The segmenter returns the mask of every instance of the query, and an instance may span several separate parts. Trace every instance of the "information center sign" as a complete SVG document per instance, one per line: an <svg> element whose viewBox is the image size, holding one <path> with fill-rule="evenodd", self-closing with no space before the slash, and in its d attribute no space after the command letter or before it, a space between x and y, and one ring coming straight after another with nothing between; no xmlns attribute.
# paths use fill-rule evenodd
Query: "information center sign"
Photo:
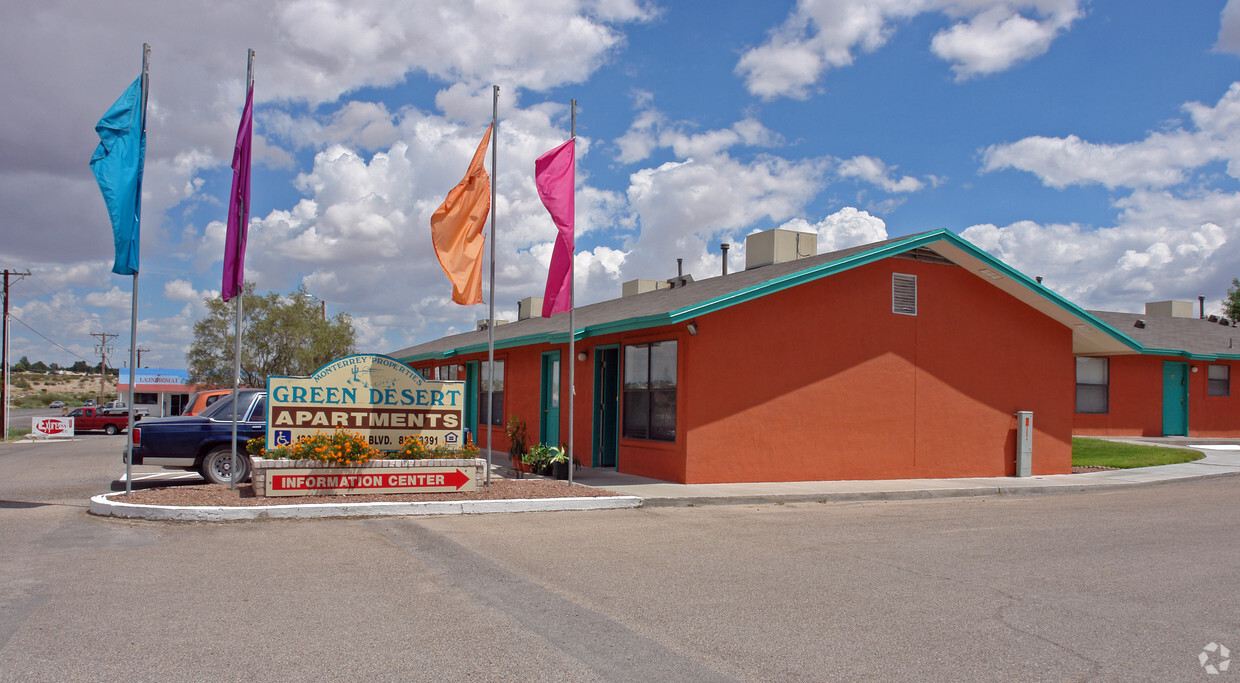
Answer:
<svg viewBox="0 0 1240 683"><path fill-rule="evenodd" d="M436 467L419 467L415 468L321 469L285 469L268 471L267 496L291 496L390 493L426 493L468 491L476 491L476 482L471 473L475 468Z"/></svg>
<svg viewBox="0 0 1240 683"><path fill-rule="evenodd" d="M408 438L417 438L428 446L445 446L455 448L463 446L464 383L459 381L428 381L410 367L386 355L361 354L342 358L326 365L310 377L272 377L268 379L267 425L266 440L269 448L290 445L300 437L343 429L363 434L374 448L387 451L399 450Z"/></svg>

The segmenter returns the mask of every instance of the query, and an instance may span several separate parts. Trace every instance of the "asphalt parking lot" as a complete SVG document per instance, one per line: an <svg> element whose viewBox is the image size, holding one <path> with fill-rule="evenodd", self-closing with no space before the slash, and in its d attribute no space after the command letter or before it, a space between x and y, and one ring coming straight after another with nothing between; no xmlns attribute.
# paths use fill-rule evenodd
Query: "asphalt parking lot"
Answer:
<svg viewBox="0 0 1240 683"><path fill-rule="evenodd" d="M99 519L85 513L88 496L103 492L122 470L119 435L59 445L0 445L0 652L0 680L248 680L332 679L417 680L974 680L1187 679L1208 676L1199 660L1221 664L1219 647L1240 648L1239 570L1240 476L1087 493L839 503L810 502L432 518L293 520L214 524Z"/></svg>

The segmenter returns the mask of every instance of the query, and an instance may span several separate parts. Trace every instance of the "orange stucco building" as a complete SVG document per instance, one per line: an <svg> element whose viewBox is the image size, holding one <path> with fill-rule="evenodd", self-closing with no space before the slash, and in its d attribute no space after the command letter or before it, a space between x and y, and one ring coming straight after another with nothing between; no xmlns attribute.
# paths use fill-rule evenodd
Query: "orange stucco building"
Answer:
<svg viewBox="0 0 1240 683"><path fill-rule="evenodd" d="M1017 411L1033 412L1033 475L1070 472L1072 431L1078 427L1075 357L1133 353L1134 340L948 231L935 231L815 256L812 235L776 230L749 236L746 270L698 281L687 277L626 283L626 296L575 310L575 400L572 452L580 464L683 483L992 476L1013 475L1016 467ZM526 423L531 443L568 443L568 314L548 318L530 317L496 327L493 408L488 408L488 331L483 329L439 339L390 354L429 376L467 381L466 421L480 446L507 451L504 423L514 417Z"/></svg>
<svg viewBox="0 0 1240 683"><path fill-rule="evenodd" d="M1096 311L1091 313L1131 341L1129 351L1110 355L1084 355L1077 359L1077 399L1074 432L1086 436L1185 436L1201 438L1240 438L1240 397L1232 390L1231 381L1240 367L1240 332L1233 321L1193 314L1193 304L1184 300L1147 303L1145 314Z"/></svg>

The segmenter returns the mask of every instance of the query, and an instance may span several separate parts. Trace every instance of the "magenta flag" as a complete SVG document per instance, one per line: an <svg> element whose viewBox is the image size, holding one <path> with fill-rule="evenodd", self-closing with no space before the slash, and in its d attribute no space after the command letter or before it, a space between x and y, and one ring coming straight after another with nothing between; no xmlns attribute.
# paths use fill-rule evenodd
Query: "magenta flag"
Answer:
<svg viewBox="0 0 1240 683"><path fill-rule="evenodd" d="M251 84L246 100L237 136L232 163L234 174L230 195L223 271L222 294L223 301L227 301L242 292L244 280L244 261L250 205L251 145L253 117L253 85Z"/></svg>
<svg viewBox="0 0 1240 683"><path fill-rule="evenodd" d="M544 205L550 213L558 231L553 250L544 297L542 315L547 318L556 313L569 311L572 307L572 288L574 244L574 225L575 137L540 156L535 163L535 180L538 193Z"/></svg>

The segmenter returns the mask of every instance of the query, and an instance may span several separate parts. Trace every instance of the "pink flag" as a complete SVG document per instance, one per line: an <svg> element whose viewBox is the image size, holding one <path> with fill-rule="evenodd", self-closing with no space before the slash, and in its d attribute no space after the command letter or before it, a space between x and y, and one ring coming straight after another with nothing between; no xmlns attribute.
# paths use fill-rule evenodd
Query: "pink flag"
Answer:
<svg viewBox="0 0 1240 683"><path fill-rule="evenodd" d="M231 187L223 271L222 300L227 301L242 292L244 277L244 261L250 203L251 142L253 117L253 85L250 86L238 131L232 163L234 175Z"/></svg>
<svg viewBox="0 0 1240 683"><path fill-rule="evenodd" d="M572 263L574 252L574 225L575 137L539 157L535 163L535 180L538 193L558 229L549 270L549 274L544 296L542 315L547 318L556 313L568 311L572 308Z"/></svg>

